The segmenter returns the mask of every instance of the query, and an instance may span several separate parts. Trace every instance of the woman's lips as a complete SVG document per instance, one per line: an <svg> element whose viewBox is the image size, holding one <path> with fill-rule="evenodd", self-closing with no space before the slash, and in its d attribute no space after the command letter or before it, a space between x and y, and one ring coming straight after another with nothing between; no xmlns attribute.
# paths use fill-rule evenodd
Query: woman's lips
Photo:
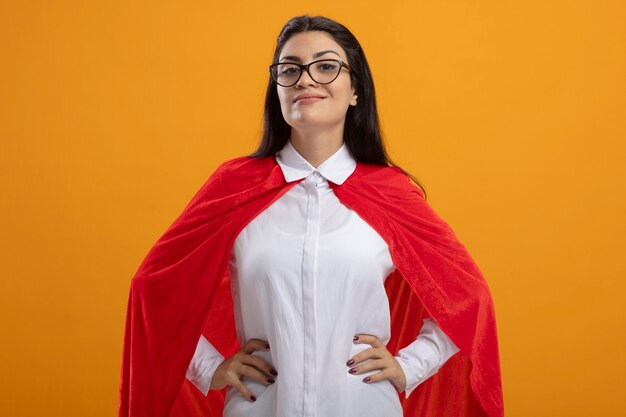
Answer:
<svg viewBox="0 0 626 417"><path fill-rule="evenodd" d="M307 98L303 98L296 101L296 103L306 104L308 103L312 103L323 100L325 98L323 97L311 97Z"/></svg>

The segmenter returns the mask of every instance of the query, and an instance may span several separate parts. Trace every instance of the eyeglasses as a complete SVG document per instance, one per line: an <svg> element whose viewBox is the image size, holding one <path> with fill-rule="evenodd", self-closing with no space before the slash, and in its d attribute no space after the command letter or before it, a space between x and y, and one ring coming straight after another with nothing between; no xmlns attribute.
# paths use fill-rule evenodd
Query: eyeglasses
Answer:
<svg viewBox="0 0 626 417"><path fill-rule="evenodd" d="M328 84L334 81L339 75L343 66L349 71L352 71L349 65L340 60L334 59L325 59L311 62L305 65L294 63L279 63L270 65L269 68L272 78L276 81L279 86L288 87L295 85L299 80L302 74L303 70L306 70L313 81L320 84Z"/></svg>

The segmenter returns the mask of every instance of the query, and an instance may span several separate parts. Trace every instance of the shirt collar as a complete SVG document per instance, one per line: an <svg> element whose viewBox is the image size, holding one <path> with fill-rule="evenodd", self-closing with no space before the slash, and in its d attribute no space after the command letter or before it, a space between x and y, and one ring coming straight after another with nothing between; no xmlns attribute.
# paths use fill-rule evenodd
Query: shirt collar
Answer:
<svg viewBox="0 0 626 417"><path fill-rule="evenodd" d="M290 182L304 178L317 170L326 179L336 184L340 185L353 173L356 168L357 163L344 142L339 149L316 168L311 165L305 158L298 153L289 139L286 144L280 151L276 153L276 159L281 168L286 181Z"/></svg>

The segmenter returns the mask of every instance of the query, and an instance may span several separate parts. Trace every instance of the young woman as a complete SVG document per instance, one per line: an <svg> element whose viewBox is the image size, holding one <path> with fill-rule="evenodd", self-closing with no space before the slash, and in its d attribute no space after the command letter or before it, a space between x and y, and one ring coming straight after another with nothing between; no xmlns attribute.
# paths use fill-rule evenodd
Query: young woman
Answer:
<svg viewBox="0 0 626 417"><path fill-rule="evenodd" d="M203 405L171 407L180 387L181 364L186 363L186 377L207 399L203 413L233 417L351 416L456 415L501 415L502 405L495 322L491 298L481 273L451 230L425 203L424 192L408 182L409 175L391 163L385 152L380 133L373 81L362 47L346 27L327 18L303 16L292 18L280 32L270 74L265 106L265 127L261 144L254 154L226 162L211 177L149 254L132 281L120 415L191 415ZM155 379L149 376L157 358L174 360L164 366L163 397L143 388L135 389L138 398L133 406L131 368L133 357L140 376L135 385ZM453 370L411 402L407 399L413 390L438 374L446 362L461 350L464 358L456 361ZM174 353L178 338L166 343L166 335L179 335L182 353ZM152 359L139 359L139 352Z"/></svg>

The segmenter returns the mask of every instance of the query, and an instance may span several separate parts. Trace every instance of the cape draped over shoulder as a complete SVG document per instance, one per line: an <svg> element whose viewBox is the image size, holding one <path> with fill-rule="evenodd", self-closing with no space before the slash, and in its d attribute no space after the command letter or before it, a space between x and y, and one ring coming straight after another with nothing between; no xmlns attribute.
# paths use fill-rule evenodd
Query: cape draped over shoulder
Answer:
<svg viewBox="0 0 626 417"><path fill-rule="evenodd" d="M201 334L227 358L240 348L237 338L227 265L235 238L246 225L299 181L287 183L274 157L256 158L245 156L228 160L218 167L147 254L131 281L126 318L120 388L119 417L165 417L222 416L225 390L212 390L205 398L184 376ZM365 220L387 242L396 269L385 281L391 312L391 338L386 347L394 354L417 338L424 317L431 317L460 350L434 375L421 384L408 399L400 398L406 416L475 416L502 417L504 413L494 304L487 283L475 262L451 229L426 202L420 189L411 183L408 176L396 167L357 163L356 171L341 185L328 182L338 199Z"/></svg>

